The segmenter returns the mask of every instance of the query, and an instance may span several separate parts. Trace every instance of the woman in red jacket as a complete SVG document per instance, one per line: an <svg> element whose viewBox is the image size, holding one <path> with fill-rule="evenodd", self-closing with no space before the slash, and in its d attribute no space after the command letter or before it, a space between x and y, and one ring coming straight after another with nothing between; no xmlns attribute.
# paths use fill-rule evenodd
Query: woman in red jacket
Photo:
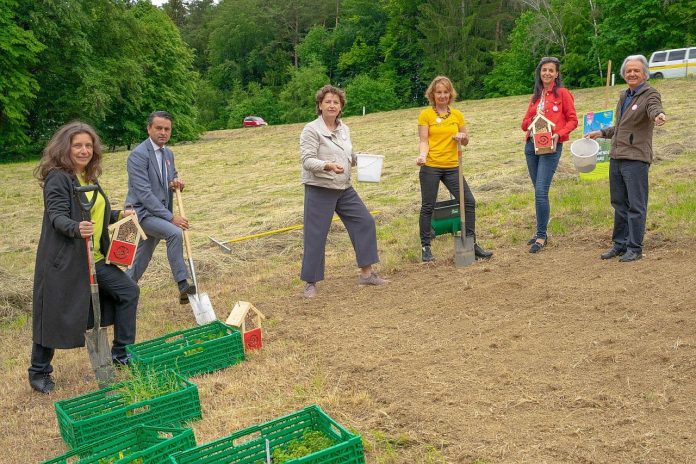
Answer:
<svg viewBox="0 0 696 464"><path fill-rule="evenodd" d="M529 253L536 253L542 249L548 241L547 228L550 215L548 192L561 155L563 142L569 140L569 134L579 125L574 104L574 99L570 91L563 86L559 69L560 63L557 57L543 57L535 69L535 83L534 92L521 126L526 135L525 153L529 174L535 190L536 226L536 234L526 243L530 246ZM554 124L552 131L554 152L547 154L537 154L531 134L531 123L539 113Z"/></svg>

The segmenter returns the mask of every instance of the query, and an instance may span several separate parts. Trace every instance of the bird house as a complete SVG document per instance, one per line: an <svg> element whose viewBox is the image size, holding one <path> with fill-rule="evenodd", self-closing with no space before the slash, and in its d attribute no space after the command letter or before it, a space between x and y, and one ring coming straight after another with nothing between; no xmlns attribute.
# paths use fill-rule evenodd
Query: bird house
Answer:
<svg viewBox="0 0 696 464"><path fill-rule="evenodd" d="M108 229L111 235L111 243L105 260L107 264L115 264L131 268L133 264L139 241L147 239L146 235L140 226L135 214L124 217L119 221L109 226Z"/></svg>
<svg viewBox="0 0 696 464"><path fill-rule="evenodd" d="M555 152L555 146L554 148L552 128L556 126L554 123L540 114L538 114L532 121L530 125L534 145L536 154L550 154Z"/></svg>
<svg viewBox="0 0 696 464"><path fill-rule="evenodd" d="M263 314L249 302L242 301L238 301L234 306L225 324L239 328L243 335L245 349L248 350L262 348L262 339L261 322L266 319Z"/></svg>

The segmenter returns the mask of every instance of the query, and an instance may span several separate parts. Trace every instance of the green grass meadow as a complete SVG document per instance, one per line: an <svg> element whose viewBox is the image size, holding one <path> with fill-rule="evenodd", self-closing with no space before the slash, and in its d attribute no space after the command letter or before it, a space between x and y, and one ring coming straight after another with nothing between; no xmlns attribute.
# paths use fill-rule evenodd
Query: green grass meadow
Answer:
<svg viewBox="0 0 696 464"><path fill-rule="evenodd" d="M302 250L302 230L298 230L234 243L230 254L223 253L207 237L227 240L302 223L303 188L300 183L299 136L303 124L210 132L197 142L172 146L180 175L187 184L184 197L201 289L209 294L224 321L234 302L250 295L300 295L299 269ZM465 174L477 200L477 238L486 248L496 249L521 245L534 233L534 196L523 153L523 133L519 126L530 96L456 102L468 121L471 143L465 150ZM420 261L418 222L420 196L416 158L418 153L417 118L419 108L347 118L355 150L385 155L381 183L357 183L356 188L370 210L376 210L382 273L395 274ZM42 192L32 174L36 161L0 165L0 208L3 228L0 237L0 332L3 338L0 371L10 391L24 390L31 329L30 309L34 262L43 212ZM653 82L661 92L668 122L655 130L654 147L656 161L651 168L646 248L656 247L665 241L693 241L696 236L696 99L685 97L696 94L696 79L673 79ZM551 190L550 241L560 238L593 242L602 247L610 247L613 212L610 204L608 179L580 180L570 160L570 142L565 147ZM191 321L173 316L174 287L161 243L141 284L138 336L139 341L182 328ZM445 463L445 459L432 443L405 443L408 437L388 436L378 430L360 430L373 463L398 463L401 446L418 447L419 463ZM105 154L102 185L115 206L122 206L126 191L126 150ZM329 236L326 259L327 270L353 264L349 240L340 223L335 223ZM295 403L299 399L330 401L330 386L316 385L317 379L298 379L295 390L279 393L275 404ZM614 107L620 87L611 88L607 105L603 88L574 91L578 114ZM450 239L433 244L443 255L452 253ZM271 317L265 329L275 331L280 323ZM571 141L581 137L581 125L571 136ZM292 348L298 340L279 340ZM442 186L440 199L449 198Z"/></svg>

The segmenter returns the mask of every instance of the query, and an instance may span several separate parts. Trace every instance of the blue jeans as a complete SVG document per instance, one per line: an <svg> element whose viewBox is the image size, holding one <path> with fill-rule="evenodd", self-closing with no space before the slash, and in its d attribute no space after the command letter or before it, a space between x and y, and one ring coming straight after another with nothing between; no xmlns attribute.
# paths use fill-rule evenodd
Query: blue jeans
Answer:
<svg viewBox="0 0 696 464"><path fill-rule="evenodd" d="M536 228L536 238L547 239L547 228L550 216L549 191L562 151L562 143L557 144L556 154L536 155L534 151L534 146L531 138L526 141L525 152L526 160L530 177L535 190Z"/></svg>

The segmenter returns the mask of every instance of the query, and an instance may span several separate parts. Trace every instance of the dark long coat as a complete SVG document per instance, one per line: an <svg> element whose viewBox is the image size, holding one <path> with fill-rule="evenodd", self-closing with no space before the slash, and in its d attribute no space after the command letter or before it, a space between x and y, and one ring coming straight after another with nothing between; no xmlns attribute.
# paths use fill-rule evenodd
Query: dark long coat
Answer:
<svg viewBox="0 0 696 464"><path fill-rule="evenodd" d="M33 341L47 348L73 348L85 345L85 331L94 324L91 311L91 299L86 244L79 232L79 223L82 219L81 209L75 197L74 188L80 184L73 174L58 170L48 174L44 186L44 211L42 227L36 258L33 293ZM106 254L109 247L108 224L118 219L119 211L112 211L107 197L99 186L99 192L104 196L106 205L103 227L100 242L102 253ZM99 295L102 312L102 327L113 324L114 303L107 295Z"/></svg>

